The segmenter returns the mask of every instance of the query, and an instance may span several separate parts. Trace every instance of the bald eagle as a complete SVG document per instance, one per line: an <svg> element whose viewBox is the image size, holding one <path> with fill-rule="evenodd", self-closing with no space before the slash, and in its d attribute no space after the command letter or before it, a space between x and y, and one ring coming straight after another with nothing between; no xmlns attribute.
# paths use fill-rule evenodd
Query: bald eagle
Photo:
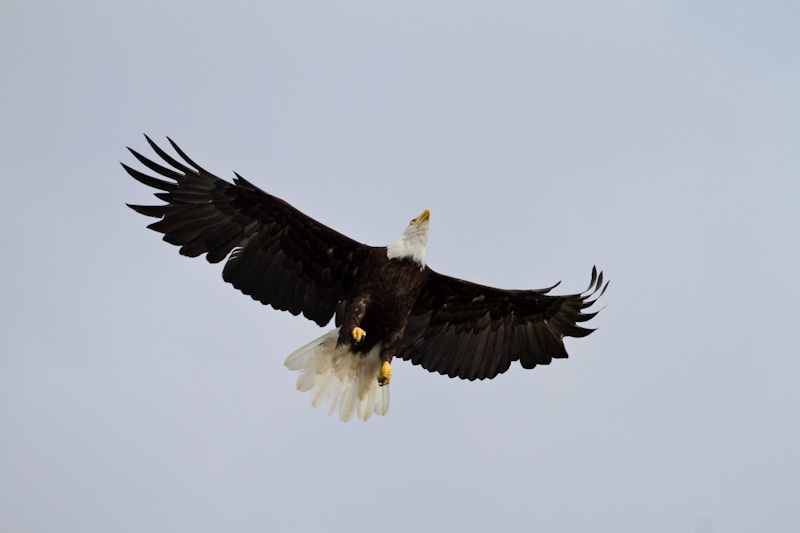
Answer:
<svg viewBox="0 0 800 533"><path fill-rule="evenodd" d="M183 161L176 160L146 136L147 142L168 167L155 162L128 148L137 160L154 173L170 180L159 179L123 164L128 174L142 183L161 191L155 194L166 205L128 205L140 214L160 219L147 227L165 235L162 240L180 247L180 253L193 258L204 254L211 264L226 260L222 278L256 301L305 317L324 327L335 316L336 328L291 354L284 363L289 369L301 372L296 384L299 391L311 391L312 406L329 402L329 415L337 410L345 422L356 412L364 422L374 413L384 416L388 411L392 360L396 356L435 373L469 380L490 379L506 371L515 360L527 369L568 356L562 340L564 336L583 337L594 331L577 325L596 315L585 311L605 292L602 273L593 268L589 288L584 293L561 296L547 295L556 286L537 290L501 290L436 273L425 264L430 215L428 209L410 222L397 240L384 247L367 246L345 236L300 212L283 200L266 193L237 174L232 184L196 165L170 138L169 142Z"/></svg>

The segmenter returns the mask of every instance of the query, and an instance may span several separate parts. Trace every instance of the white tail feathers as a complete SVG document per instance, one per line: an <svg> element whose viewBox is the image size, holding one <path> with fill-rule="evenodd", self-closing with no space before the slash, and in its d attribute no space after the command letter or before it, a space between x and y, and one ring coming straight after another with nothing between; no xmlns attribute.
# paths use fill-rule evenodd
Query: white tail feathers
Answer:
<svg viewBox="0 0 800 533"><path fill-rule="evenodd" d="M356 410L360 420L367 421L373 413L383 416L389 411L389 385L380 387L376 379L381 367L379 343L365 356L351 352L349 345L336 348L339 332L337 328L297 350L287 357L284 365L291 370L302 371L297 380L297 390L304 392L311 391L311 404L315 407L330 400L329 416L338 408L340 420L347 422Z"/></svg>

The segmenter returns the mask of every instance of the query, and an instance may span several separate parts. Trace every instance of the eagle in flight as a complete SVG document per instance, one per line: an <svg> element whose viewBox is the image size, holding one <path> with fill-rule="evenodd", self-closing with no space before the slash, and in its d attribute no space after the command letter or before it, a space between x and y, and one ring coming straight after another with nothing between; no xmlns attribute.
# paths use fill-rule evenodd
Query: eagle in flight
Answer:
<svg viewBox="0 0 800 533"><path fill-rule="evenodd" d="M548 295L555 286L537 290L506 290L475 284L435 272L426 265L426 247L429 230L429 209L410 221L400 237L386 247L366 246L307 216L283 200L266 193L237 174L232 183L219 178L196 164L170 139L170 143L182 161L171 156L146 136L151 147L167 166L153 161L129 148L134 157L148 170L168 180L157 178L123 164L124 169L135 179L160 191L154 195L165 202L164 206L128 205L140 214L160 219L147 227L165 235L162 240L180 247L180 253L193 258L204 254L211 264L226 260L222 278L245 294L276 309L302 315L324 327L334 316L336 328L291 354L284 365L299 372L297 390L310 391L312 406L329 402L329 414L337 410L345 422L356 412L361 420L388 413L392 358L398 357L433 372L469 380L490 379L506 371L515 360L527 369L567 356L562 337L583 337L594 331L578 325L592 318L597 312L585 312L608 287L593 267L589 288L584 293L560 296Z"/></svg>

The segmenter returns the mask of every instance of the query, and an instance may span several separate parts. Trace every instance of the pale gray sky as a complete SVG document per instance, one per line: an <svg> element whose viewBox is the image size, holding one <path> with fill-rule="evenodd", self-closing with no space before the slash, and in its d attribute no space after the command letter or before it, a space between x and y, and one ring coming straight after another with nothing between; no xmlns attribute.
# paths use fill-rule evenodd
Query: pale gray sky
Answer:
<svg viewBox="0 0 800 533"><path fill-rule="evenodd" d="M0 198L4 263L0 340L0 530L9 532L300 531L794 532L800 530L800 432L797 331L800 263L800 4L793 2L377 2L226 4L139 2L124 7L105 2L68 3L10 1L1 10L0 152L4 189ZM161 142L168 134L202 165L228 179L234 170L328 225L370 245L388 244L424 207L433 210L427 262L440 272L503 288L539 288L563 279L562 291L583 290L595 263L613 280L591 337L566 340L570 358L527 372L516 366L493 381L456 382L398 360L394 367L390 415L344 424L311 407L282 363L287 354L323 333L313 323L256 304L221 281L220 266L180 256L123 203L151 203L150 190L127 177L118 162L134 163L125 146L149 153L142 132Z"/></svg>

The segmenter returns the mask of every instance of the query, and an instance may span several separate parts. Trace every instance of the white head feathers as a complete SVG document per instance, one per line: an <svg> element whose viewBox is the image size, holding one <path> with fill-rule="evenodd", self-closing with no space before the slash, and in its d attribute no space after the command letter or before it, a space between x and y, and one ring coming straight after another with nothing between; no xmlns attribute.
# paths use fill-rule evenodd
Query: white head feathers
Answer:
<svg viewBox="0 0 800 533"><path fill-rule="evenodd" d="M409 225L401 236L395 241L387 247L387 255L389 259L410 259L416 262L422 270L425 265L425 257L429 228L429 224L430 210L426 209L420 216L411 221Z"/></svg>

